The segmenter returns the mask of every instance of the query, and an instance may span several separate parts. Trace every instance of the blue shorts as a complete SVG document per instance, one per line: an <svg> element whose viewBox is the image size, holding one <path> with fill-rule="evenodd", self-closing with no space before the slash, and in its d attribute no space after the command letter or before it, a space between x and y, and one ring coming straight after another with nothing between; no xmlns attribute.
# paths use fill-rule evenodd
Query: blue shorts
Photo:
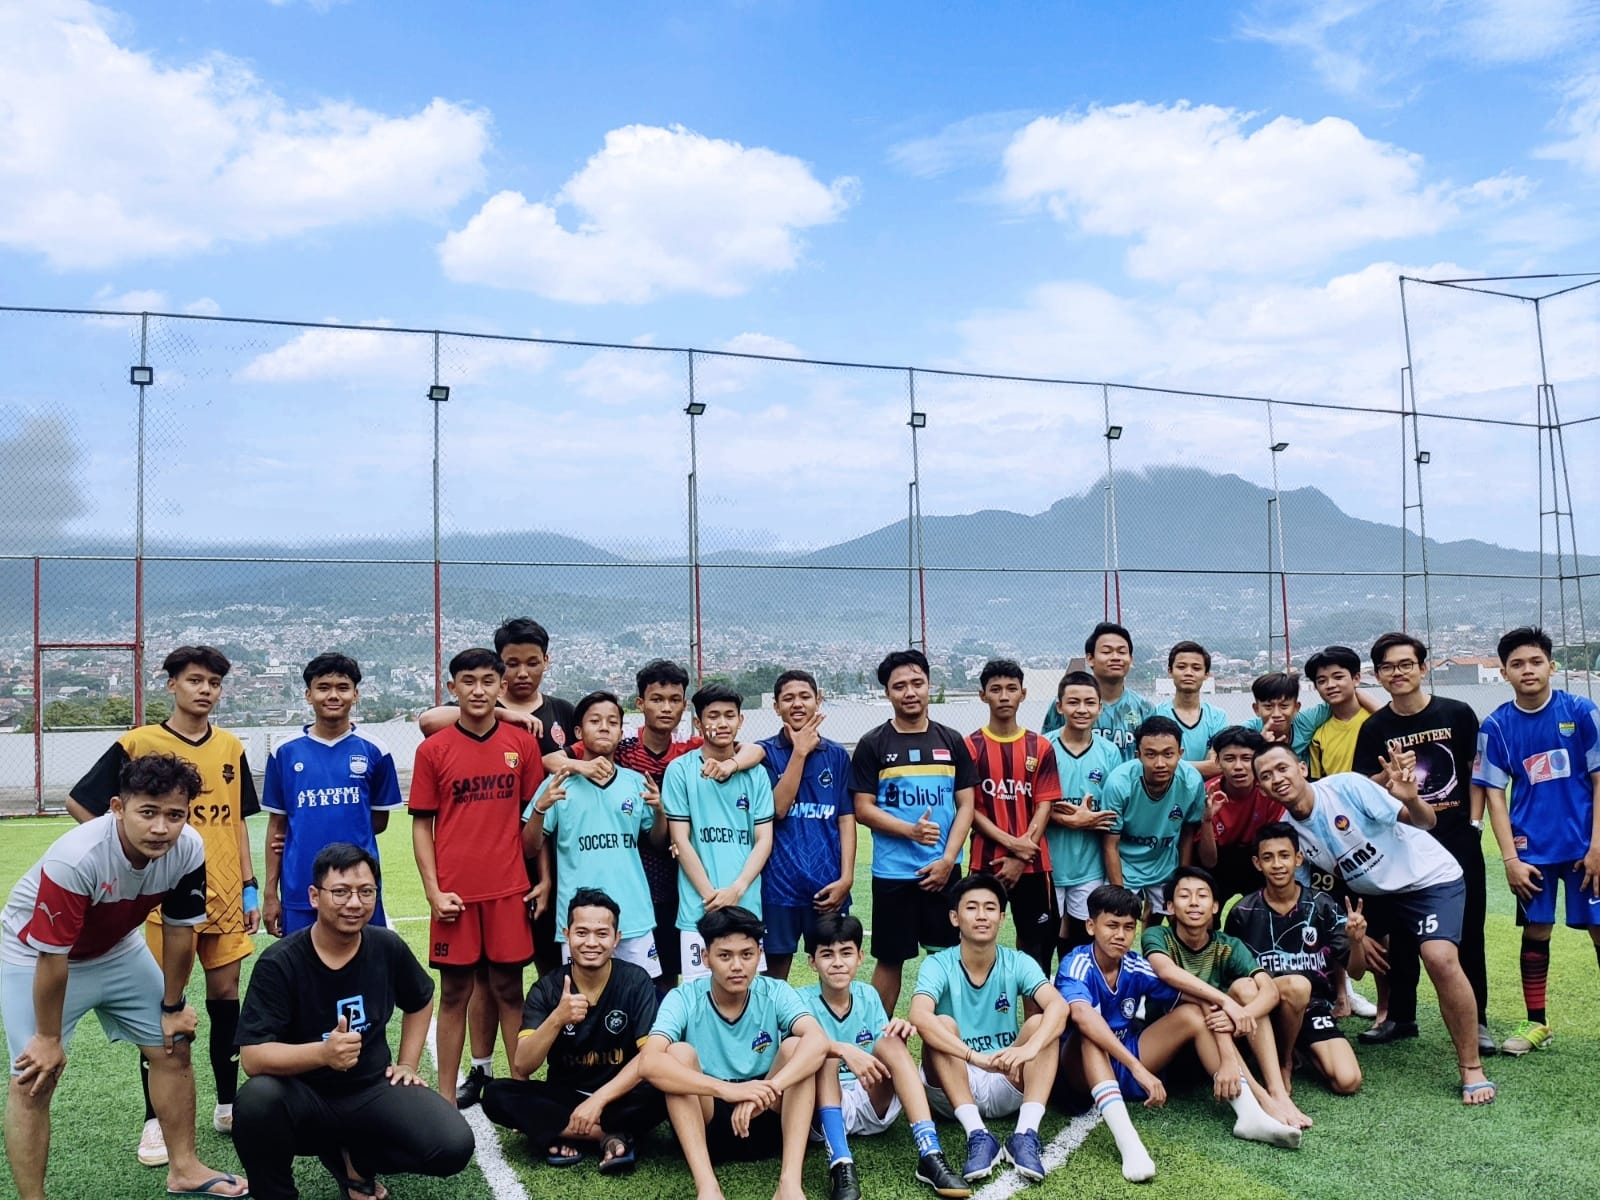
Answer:
<svg viewBox="0 0 1600 1200"><path fill-rule="evenodd" d="M1119 1059L1111 1058L1110 1062L1118 1088L1126 1102L1142 1101L1148 1097L1146 1090L1133 1076L1127 1067ZM1121 1039L1122 1043L1135 1058L1139 1058L1139 1046L1140 1034L1136 1031Z"/></svg>
<svg viewBox="0 0 1600 1200"><path fill-rule="evenodd" d="M1533 864L1542 874L1541 889L1529 902L1518 901L1517 920L1518 925L1552 925L1556 923L1558 883L1565 896L1565 923L1572 928L1592 928L1600 926L1600 898L1582 890L1583 871L1581 865L1570 863L1552 865Z"/></svg>
<svg viewBox="0 0 1600 1200"><path fill-rule="evenodd" d="M283 933L285 937L313 925L315 921L315 910L309 907L285 905L282 910ZM370 925L386 928L388 924L384 912L381 893L377 899Z"/></svg>
<svg viewBox="0 0 1600 1200"><path fill-rule="evenodd" d="M160 1007L166 986L161 968L141 941L128 950L114 951L110 957L69 963L60 1034L64 1048L69 1045L77 1024L88 1012L94 1011L109 1041L127 1041L146 1048L163 1045ZM0 1021L4 1024L12 1075L19 1073L14 1064L35 1033L35 1013L33 1001L34 966L9 963L0 964Z"/></svg>
<svg viewBox="0 0 1600 1200"><path fill-rule="evenodd" d="M814 949L816 927L820 915L814 906L788 906L770 905L763 902L762 914L767 930L762 949L770 955L792 955L796 953L803 937L808 954ZM840 912L847 915L850 907L848 899Z"/></svg>
<svg viewBox="0 0 1600 1200"><path fill-rule="evenodd" d="M1378 924L1382 932L1402 932L1408 934L1419 943L1443 939L1459 946L1463 930L1466 890L1464 878L1411 891L1387 893L1381 897L1381 917Z"/></svg>

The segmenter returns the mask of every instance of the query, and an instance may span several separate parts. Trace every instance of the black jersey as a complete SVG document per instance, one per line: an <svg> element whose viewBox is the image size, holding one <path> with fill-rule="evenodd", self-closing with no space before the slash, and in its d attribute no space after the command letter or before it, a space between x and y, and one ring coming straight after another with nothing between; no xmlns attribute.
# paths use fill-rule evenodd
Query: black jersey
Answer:
<svg viewBox="0 0 1600 1200"><path fill-rule="evenodd" d="M1346 964L1349 955L1345 912L1327 893L1301 886L1298 903L1286 914L1278 913L1268 902L1263 890L1243 897L1227 916L1225 929L1252 949L1261 968L1273 976L1297 974L1306 976L1311 982L1313 1001L1333 1002L1335 995L1331 976L1336 968Z"/></svg>

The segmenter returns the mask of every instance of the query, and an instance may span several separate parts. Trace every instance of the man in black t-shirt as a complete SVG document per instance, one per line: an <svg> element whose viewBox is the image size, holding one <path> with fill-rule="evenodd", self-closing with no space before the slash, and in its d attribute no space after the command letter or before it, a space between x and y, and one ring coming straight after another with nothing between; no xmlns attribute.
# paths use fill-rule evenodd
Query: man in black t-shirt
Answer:
<svg viewBox="0 0 1600 1200"><path fill-rule="evenodd" d="M1476 998L1480 1051L1495 1054L1498 1045L1487 1027L1487 977L1485 939L1487 888L1482 844L1483 794L1473 795L1471 780L1480 722L1472 709L1462 702L1426 693L1427 646L1406 633L1385 633L1374 642L1370 657L1379 682L1390 695L1390 704L1370 715L1358 733L1353 762L1354 771L1374 777L1382 770L1378 759L1406 752L1415 756L1414 773L1421 797L1434 808L1438 820L1430 832L1462 867L1467 888L1459 959ZM1417 1035L1416 1008L1420 962L1414 932L1389 921L1381 903L1372 913L1374 936L1390 936L1387 1020L1360 1035L1364 1042L1383 1042Z"/></svg>
<svg viewBox="0 0 1600 1200"><path fill-rule="evenodd" d="M481 1099L485 1114L494 1122L521 1131L551 1166L570 1166L582 1158L584 1146L598 1146L601 1174L629 1172L635 1164L634 1139L667 1118L664 1097L641 1079L637 1055L656 1018L657 998L654 982L642 967L614 958L621 907L600 888L578 888L568 906L566 934L571 964L542 978L528 994L514 1058L518 1073L529 1076L548 1063L546 1080L490 1080Z"/></svg>
<svg viewBox="0 0 1600 1200"><path fill-rule="evenodd" d="M325 847L314 860L309 899L316 913L314 925L270 946L258 959L243 1006L238 1033L242 1069L251 1077L235 1100L234 1133L235 1147L250 1173L252 1194L262 1200L295 1200L294 1157L318 1155L343 1190L375 1194L377 1173L405 1172L446 1178L466 1168L474 1148L474 1139L462 1116L416 1073L432 1015L433 983L402 939L389 929L369 927L378 892L379 864L364 850L346 842ZM391 1062L386 1026L397 1007L402 1013L399 1062Z"/></svg>
<svg viewBox="0 0 1600 1200"><path fill-rule="evenodd" d="M878 666L877 676L895 710L892 719L862 737L852 757L850 788L854 796L857 820L872 831L872 909L880 918L874 921L871 952L876 961L872 982L888 1014L894 1012L902 986L904 963L922 947L941 948L955 945L959 935L950 920L949 890L960 879L960 854L972 826L977 772L964 736L929 719L929 669L926 657L917 650L892 651Z"/></svg>

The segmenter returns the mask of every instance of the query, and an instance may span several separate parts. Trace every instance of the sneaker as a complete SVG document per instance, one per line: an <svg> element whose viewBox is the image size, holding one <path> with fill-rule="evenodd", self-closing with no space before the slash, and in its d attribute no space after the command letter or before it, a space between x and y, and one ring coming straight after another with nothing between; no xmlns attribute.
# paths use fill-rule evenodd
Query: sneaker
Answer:
<svg viewBox="0 0 1600 1200"><path fill-rule="evenodd" d="M861 1200L862 1195L855 1163L850 1160L844 1160L834 1164L830 1169L830 1200Z"/></svg>
<svg viewBox="0 0 1600 1200"><path fill-rule="evenodd" d="M145 1166L154 1167L165 1166L168 1162L168 1155L159 1120L152 1118L145 1122L137 1150L138 1161Z"/></svg>
<svg viewBox="0 0 1600 1200"><path fill-rule="evenodd" d="M1032 1181L1042 1180L1046 1173L1042 1162L1041 1143L1038 1133L1032 1130L1024 1132L1015 1132L1005 1142L1004 1157L1013 1164L1019 1174Z"/></svg>
<svg viewBox="0 0 1600 1200"><path fill-rule="evenodd" d="M486 1068L473 1065L456 1091L456 1104L459 1109L466 1109L479 1104L485 1085L492 1077Z"/></svg>
<svg viewBox="0 0 1600 1200"><path fill-rule="evenodd" d="M218 1104L214 1107L213 1118L213 1127L216 1132L227 1135L231 1135L233 1130L233 1104Z"/></svg>
<svg viewBox="0 0 1600 1200"><path fill-rule="evenodd" d="M1548 1049L1553 1040L1553 1033L1549 1026L1529 1020L1525 1020L1515 1027L1500 1049L1508 1055L1520 1056L1534 1050Z"/></svg>
<svg viewBox="0 0 1600 1200"><path fill-rule="evenodd" d="M989 1177L1002 1153L1001 1143L988 1129L979 1129L968 1135L967 1156L964 1167L963 1176L969 1182Z"/></svg>
<svg viewBox="0 0 1600 1200"><path fill-rule="evenodd" d="M1499 1046L1487 1025L1480 1023L1477 1028L1477 1035L1480 1054L1484 1056L1499 1054Z"/></svg>
<svg viewBox="0 0 1600 1200"><path fill-rule="evenodd" d="M1346 981L1347 997L1352 1014L1359 1017L1369 1020L1377 1016L1377 1006L1373 1001L1368 999L1355 990L1353 984L1347 977Z"/></svg>
<svg viewBox="0 0 1600 1200"><path fill-rule="evenodd" d="M915 1177L917 1181L931 1187L935 1194L948 1200L961 1200L972 1195L972 1190L952 1169L941 1150L922 1155L918 1160Z"/></svg>

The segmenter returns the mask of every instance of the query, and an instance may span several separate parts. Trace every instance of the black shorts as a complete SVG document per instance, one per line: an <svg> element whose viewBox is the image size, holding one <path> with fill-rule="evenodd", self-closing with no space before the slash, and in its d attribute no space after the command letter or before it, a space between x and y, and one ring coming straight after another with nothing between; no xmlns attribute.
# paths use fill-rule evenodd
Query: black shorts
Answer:
<svg viewBox="0 0 1600 1200"><path fill-rule="evenodd" d="M773 1159L781 1156L783 1142L780 1112L776 1109L763 1112L751 1120L748 1137L740 1137L734 1132L731 1120L734 1106L716 1098L706 1129L707 1151L713 1163Z"/></svg>
<svg viewBox="0 0 1600 1200"><path fill-rule="evenodd" d="M935 892L924 890L916 879L887 879L874 876L872 880L872 957L895 966L916 957L920 948L940 949L958 945L959 934L951 919L950 891L960 878L960 867L951 870L945 889Z"/></svg>
<svg viewBox="0 0 1600 1200"><path fill-rule="evenodd" d="M1332 1040L1348 1040L1334 1018L1331 1004L1312 1004L1306 1011L1295 1045L1303 1051L1308 1051L1313 1046L1319 1043Z"/></svg>

